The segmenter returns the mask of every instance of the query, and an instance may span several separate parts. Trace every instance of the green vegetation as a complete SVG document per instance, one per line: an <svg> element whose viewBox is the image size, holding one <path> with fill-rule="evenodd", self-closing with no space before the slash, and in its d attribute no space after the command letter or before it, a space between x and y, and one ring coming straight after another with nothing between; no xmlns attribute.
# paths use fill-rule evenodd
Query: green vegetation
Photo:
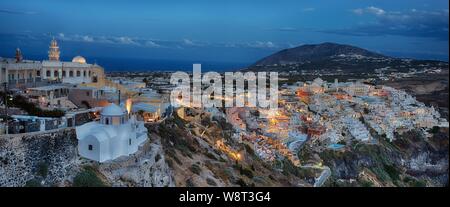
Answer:
<svg viewBox="0 0 450 207"><path fill-rule="evenodd" d="M249 178L253 178L254 174L253 176L253 171L250 169L244 167L240 164L237 164L233 165L233 168L239 171L240 174L245 176Z"/></svg>
<svg viewBox="0 0 450 207"><path fill-rule="evenodd" d="M426 187L426 182L422 180L416 180L412 182L411 187Z"/></svg>
<svg viewBox="0 0 450 207"><path fill-rule="evenodd" d="M188 136L184 130L184 121L180 119L175 117L174 119L166 120L166 124L159 126L158 130L161 137L163 146L166 146L166 149L175 149L180 151L183 156L187 157L192 158L192 153L197 151L198 147L198 142L196 142L194 138ZM171 154L175 155L175 152L171 152ZM165 152L168 153L170 152Z"/></svg>
<svg viewBox="0 0 450 207"><path fill-rule="evenodd" d="M37 175L42 176L44 179L47 175L48 173L48 164L44 162L40 162L38 165L37 170Z"/></svg>
<svg viewBox="0 0 450 207"><path fill-rule="evenodd" d="M399 180L400 178L400 173L396 167L392 165L386 165L385 164L384 169L388 174L390 178L395 181L395 180Z"/></svg>
<svg viewBox="0 0 450 207"><path fill-rule="evenodd" d="M426 187L426 181L414 178L414 177L409 176L405 176L403 179L403 182L409 186L412 187Z"/></svg>
<svg viewBox="0 0 450 207"><path fill-rule="evenodd" d="M207 178L206 181L208 185L213 186L217 186L216 182L212 179L211 178Z"/></svg>
<svg viewBox="0 0 450 207"><path fill-rule="evenodd" d="M13 97L11 101L8 101L8 105L12 107L16 107L21 109L28 113L28 114L32 116L47 117L61 117L65 115L66 114L62 111L57 109L53 110L44 110L40 108L35 104L30 102L24 97L20 95L17 95ZM1 99L4 99L5 93L0 91L0 95Z"/></svg>
<svg viewBox="0 0 450 207"><path fill-rule="evenodd" d="M236 184L240 186L241 187L248 187L247 183L243 180L242 179L238 179L236 182Z"/></svg>
<svg viewBox="0 0 450 207"><path fill-rule="evenodd" d="M161 159L161 155L159 154L158 153L155 157L155 162L157 162Z"/></svg>
<svg viewBox="0 0 450 207"><path fill-rule="evenodd" d="M97 176L96 170L93 167L87 166L82 171L78 173L74 179L73 183L73 187L104 187L108 186Z"/></svg>
<svg viewBox="0 0 450 207"><path fill-rule="evenodd" d="M195 187L195 186L191 178L190 178L186 180L186 187Z"/></svg>
<svg viewBox="0 0 450 207"><path fill-rule="evenodd" d="M439 132L440 128L439 126L433 126L432 129L429 130L430 133L435 134Z"/></svg>
<svg viewBox="0 0 450 207"><path fill-rule="evenodd" d="M370 181L366 180L364 180L360 182L361 186L364 187L373 187L374 184Z"/></svg>
<svg viewBox="0 0 450 207"><path fill-rule="evenodd" d="M196 164L192 164L190 168L191 172L193 172L195 174L200 175L201 171L202 171L200 167Z"/></svg>
<svg viewBox="0 0 450 207"><path fill-rule="evenodd" d="M216 156L209 152L205 152L205 156L213 160L217 160Z"/></svg>
<svg viewBox="0 0 450 207"><path fill-rule="evenodd" d="M32 179L28 181L27 181L24 187L43 187L40 182L40 181L36 179Z"/></svg>

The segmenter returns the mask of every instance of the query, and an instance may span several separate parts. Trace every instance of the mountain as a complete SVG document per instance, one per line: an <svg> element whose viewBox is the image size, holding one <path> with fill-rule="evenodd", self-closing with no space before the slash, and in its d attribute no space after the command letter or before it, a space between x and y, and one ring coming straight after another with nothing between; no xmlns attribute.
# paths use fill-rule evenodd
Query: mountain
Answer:
<svg viewBox="0 0 450 207"><path fill-rule="evenodd" d="M333 43L326 42L328 43L316 44L310 44L299 46L294 48L286 49L280 51L274 54L257 61L254 65L263 65L284 64L288 64L305 62L325 60L330 58L337 57L351 56L358 57L383 58L387 58L386 56L373 52L357 47L353 46Z"/></svg>
<svg viewBox="0 0 450 207"><path fill-rule="evenodd" d="M346 73L371 73L377 70L382 70L386 73L391 72L408 72L413 69L418 71L431 68L448 70L448 62L429 60L418 60L406 58L396 58L387 56L354 46L332 43L328 43L303 45L298 47L282 50L264 58L242 70L245 71L320 71L324 74L338 71Z"/></svg>

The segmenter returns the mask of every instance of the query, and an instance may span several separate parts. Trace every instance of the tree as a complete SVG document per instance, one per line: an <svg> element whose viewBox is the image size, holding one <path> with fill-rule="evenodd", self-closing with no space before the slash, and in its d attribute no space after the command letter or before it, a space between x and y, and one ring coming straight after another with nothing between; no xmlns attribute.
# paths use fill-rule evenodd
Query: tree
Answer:
<svg viewBox="0 0 450 207"><path fill-rule="evenodd" d="M146 87L148 87L148 84L149 82L147 78L144 78L143 81L144 82Z"/></svg>

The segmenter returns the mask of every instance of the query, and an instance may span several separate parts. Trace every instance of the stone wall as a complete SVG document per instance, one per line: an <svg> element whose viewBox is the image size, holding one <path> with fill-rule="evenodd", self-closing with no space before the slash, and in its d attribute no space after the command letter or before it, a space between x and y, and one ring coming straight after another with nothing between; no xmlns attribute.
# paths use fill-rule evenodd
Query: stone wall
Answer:
<svg viewBox="0 0 450 207"><path fill-rule="evenodd" d="M78 158L77 153L77 141L74 129L65 129L47 133L36 133L24 135L16 135L0 136L0 186L24 186L29 181L33 179L40 180L42 185L47 186L64 186L68 179L72 178L77 171L78 167L77 162ZM41 171L47 171L46 175L42 175Z"/></svg>

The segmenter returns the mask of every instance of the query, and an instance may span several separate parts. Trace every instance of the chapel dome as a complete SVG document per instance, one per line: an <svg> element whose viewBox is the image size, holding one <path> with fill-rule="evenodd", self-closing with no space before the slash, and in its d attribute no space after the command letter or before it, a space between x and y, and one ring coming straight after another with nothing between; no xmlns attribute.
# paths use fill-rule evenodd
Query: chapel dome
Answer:
<svg viewBox="0 0 450 207"><path fill-rule="evenodd" d="M80 56L77 56L73 58L72 61L73 62L84 64L86 63L86 59L84 57Z"/></svg>
<svg viewBox="0 0 450 207"><path fill-rule="evenodd" d="M122 108L117 105L113 103L107 106L102 109L101 114L103 116L122 116L126 113L125 112Z"/></svg>

